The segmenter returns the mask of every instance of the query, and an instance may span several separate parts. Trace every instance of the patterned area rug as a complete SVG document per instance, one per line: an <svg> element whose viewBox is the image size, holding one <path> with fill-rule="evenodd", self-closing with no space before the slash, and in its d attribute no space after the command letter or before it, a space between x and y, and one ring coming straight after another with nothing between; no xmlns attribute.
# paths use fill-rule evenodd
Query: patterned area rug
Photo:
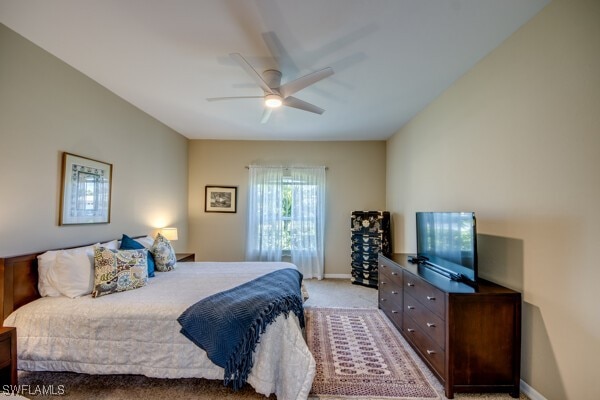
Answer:
<svg viewBox="0 0 600 400"><path fill-rule="evenodd" d="M308 345L317 363L317 370L310 395L320 399L394 399L427 400L440 398L404 347L397 331L382 313L377 309L305 308L305 314L307 319L306 330Z"/></svg>

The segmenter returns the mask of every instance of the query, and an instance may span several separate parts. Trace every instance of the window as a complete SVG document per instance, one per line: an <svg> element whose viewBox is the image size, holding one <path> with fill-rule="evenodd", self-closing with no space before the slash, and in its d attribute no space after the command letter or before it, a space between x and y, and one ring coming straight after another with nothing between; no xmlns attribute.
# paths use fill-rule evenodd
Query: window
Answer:
<svg viewBox="0 0 600 400"><path fill-rule="evenodd" d="M293 183L291 179L285 176L282 181L282 229L282 249L286 255L289 255L291 251L291 240L292 206L292 202L293 198L292 194L293 190Z"/></svg>
<svg viewBox="0 0 600 400"><path fill-rule="evenodd" d="M323 231L325 188L325 167L258 167L252 166L250 171L247 250L247 260L281 261L283 255L290 255L292 261L306 277L322 277L323 265Z"/></svg>

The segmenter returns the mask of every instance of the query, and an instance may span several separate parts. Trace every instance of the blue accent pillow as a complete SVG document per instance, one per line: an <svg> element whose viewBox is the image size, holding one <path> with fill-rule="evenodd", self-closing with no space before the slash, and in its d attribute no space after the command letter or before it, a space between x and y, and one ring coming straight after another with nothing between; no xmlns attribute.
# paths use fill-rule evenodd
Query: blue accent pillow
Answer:
<svg viewBox="0 0 600 400"><path fill-rule="evenodd" d="M141 244L128 236L124 234L121 241L120 249L125 250L131 250L144 249L148 250ZM148 254L147 259L148 273L148 277L155 277L155 263L154 258L151 252L147 250Z"/></svg>

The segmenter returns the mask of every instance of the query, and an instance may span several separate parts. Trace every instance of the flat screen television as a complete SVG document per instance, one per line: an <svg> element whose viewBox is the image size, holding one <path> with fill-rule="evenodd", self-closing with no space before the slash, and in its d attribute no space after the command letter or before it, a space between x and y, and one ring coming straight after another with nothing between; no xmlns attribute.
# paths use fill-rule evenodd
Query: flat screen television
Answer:
<svg viewBox="0 0 600 400"><path fill-rule="evenodd" d="M417 250L417 261L442 274L453 280L460 281L477 288L477 255L476 232L476 221L474 212L416 212Z"/></svg>

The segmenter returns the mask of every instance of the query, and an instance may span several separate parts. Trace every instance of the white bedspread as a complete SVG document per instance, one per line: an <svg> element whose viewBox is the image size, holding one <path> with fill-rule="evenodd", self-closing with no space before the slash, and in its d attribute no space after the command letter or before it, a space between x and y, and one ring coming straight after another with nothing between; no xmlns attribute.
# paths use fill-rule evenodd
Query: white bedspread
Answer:
<svg viewBox="0 0 600 400"><path fill-rule="evenodd" d="M223 379L223 369L215 365L207 358L206 353L181 334L177 318L188 307L204 297L233 287L280 268L296 268L292 263L223 263L198 262L194 263L179 263L176 270L157 274L146 287L96 298L89 296L73 299L62 297L42 298L26 305L12 313L4 322L4 326L16 326L18 335L18 367L23 370L38 371L69 371L92 374L141 374L149 377L172 378L201 377L211 379ZM279 399L307 399L315 373L315 361L303 338L297 317L291 312L289 317L281 316L267 328L256 348L254 365L248 380L258 393L266 395L275 393Z"/></svg>

